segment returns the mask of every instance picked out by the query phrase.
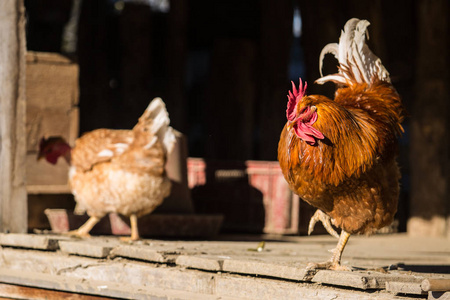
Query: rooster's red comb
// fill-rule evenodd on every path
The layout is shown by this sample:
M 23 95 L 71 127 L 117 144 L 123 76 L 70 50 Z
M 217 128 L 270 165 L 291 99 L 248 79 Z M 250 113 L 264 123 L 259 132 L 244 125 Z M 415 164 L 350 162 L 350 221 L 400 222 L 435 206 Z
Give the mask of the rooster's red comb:
M 295 108 L 298 103 L 304 96 L 306 93 L 307 83 L 305 80 L 304 86 L 300 77 L 299 82 L 299 86 L 298 91 L 293 81 L 291 81 L 292 85 L 292 91 L 289 91 L 288 98 L 287 111 L 286 109 L 287 119 L 292 122 L 295 118 Z

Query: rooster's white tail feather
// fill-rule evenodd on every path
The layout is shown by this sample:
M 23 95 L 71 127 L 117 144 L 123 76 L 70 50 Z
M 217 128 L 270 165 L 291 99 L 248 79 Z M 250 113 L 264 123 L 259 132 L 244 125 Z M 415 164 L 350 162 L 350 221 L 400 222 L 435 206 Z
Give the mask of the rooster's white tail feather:
M 367 27 L 371 24 L 366 20 L 361 20 L 354 18 L 347 21 L 339 39 L 339 43 L 334 43 L 326 45 L 321 52 L 319 60 L 319 65 L 321 78 L 317 79 L 316 83 L 322 84 L 329 81 L 342 84 L 348 84 L 349 81 L 356 80 L 357 83 L 366 83 L 370 85 L 375 76 L 380 80 L 390 82 L 389 74 L 379 58 L 371 51 L 365 42 L 368 37 Z M 322 68 L 324 56 L 329 53 L 333 54 L 338 61 L 340 67 L 338 73 L 325 76 L 322 73 Z

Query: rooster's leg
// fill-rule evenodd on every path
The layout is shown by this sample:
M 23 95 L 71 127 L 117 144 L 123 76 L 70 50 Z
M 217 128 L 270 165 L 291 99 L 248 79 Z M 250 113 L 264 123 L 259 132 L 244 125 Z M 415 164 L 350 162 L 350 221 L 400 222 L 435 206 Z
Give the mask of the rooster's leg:
M 135 241 L 140 239 L 138 228 L 138 224 L 137 219 L 138 219 L 136 214 L 132 214 L 131 216 L 130 214 L 131 235 L 130 237 L 125 237 L 121 238 L 121 240 L 126 241 Z
M 71 236 L 79 237 L 83 238 L 86 237 L 90 237 L 89 233 L 92 229 L 100 220 L 100 218 L 99 217 L 92 216 L 91 218 L 79 228 L 76 230 L 70 231 L 64 234 Z
M 310 220 L 308 231 L 308 235 L 309 235 L 313 232 L 315 225 L 318 221 L 321 221 L 324 227 L 330 235 L 335 236 L 333 237 L 339 238 L 339 234 L 335 231 L 330 222 L 331 218 L 322 211 L 323 210 L 318 209 L 315 213 Z
M 350 236 L 350 233 L 347 232 L 343 230 L 342 229 L 337 246 L 332 250 L 330 251 L 333 253 L 332 256 L 329 261 L 323 262 L 325 263 L 312 263 L 308 264 L 307 269 L 321 269 L 338 270 L 347 271 L 351 270 L 351 269 L 347 267 L 340 264 L 342 255 L 342 253 L 347 243 Z

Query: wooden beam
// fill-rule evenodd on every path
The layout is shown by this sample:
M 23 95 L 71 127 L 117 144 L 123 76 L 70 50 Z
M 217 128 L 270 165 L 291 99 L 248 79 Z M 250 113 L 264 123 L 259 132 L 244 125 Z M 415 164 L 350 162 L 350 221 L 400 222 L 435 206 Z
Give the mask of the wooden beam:
M 26 142 L 25 117 L 26 106 L 25 91 L 25 55 L 26 51 L 25 38 L 25 12 L 23 0 L 5 0 L 0 2 L 0 58 L 0 188 L 0 231 L 21 232 L 27 232 L 27 195 L 25 182 Z
M 0 283 L 0 299 L 58 299 L 83 300 L 100 300 L 113 299 L 113 298 L 79 294 L 58 291 L 39 288 L 30 287 L 17 285 Z

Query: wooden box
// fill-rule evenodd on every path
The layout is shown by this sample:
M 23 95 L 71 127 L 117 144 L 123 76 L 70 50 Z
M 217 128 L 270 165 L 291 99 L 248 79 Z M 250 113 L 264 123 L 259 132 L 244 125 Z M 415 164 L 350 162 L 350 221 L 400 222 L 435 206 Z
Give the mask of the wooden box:
M 26 116 L 27 144 L 27 189 L 29 194 L 70 193 L 67 182 L 68 166 L 64 160 L 60 159 L 55 167 L 43 160 L 37 162 L 37 156 L 40 139 L 44 136 L 62 136 L 72 145 L 78 136 L 79 120 L 78 100 L 79 96 L 78 79 L 79 72 L 78 65 L 62 55 L 53 53 L 27 52 L 26 79 L 27 112 Z

